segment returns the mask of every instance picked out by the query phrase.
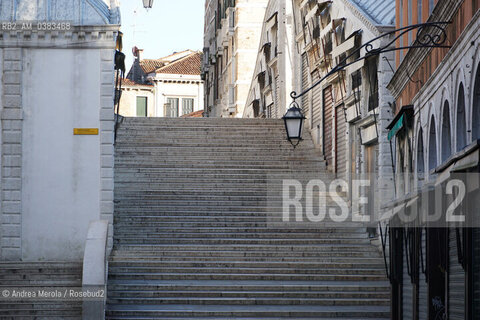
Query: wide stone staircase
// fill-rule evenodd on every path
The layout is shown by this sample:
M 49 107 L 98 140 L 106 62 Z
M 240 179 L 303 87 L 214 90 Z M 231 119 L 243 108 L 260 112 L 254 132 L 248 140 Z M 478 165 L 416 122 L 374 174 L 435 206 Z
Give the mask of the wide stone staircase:
M 42 320 L 81 319 L 82 313 L 82 302 L 78 299 L 65 299 L 55 294 L 58 291 L 63 297 L 65 290 L 77 290 L 82 287 L 82 262 L 0 262 L 0 319 L 4 320 L 11 319 L 31 319 Z
M 107 319 L 387 319 L 389 315 L 389 284 L 385 276 L 383 259 L 368 237 L 364 226 L 346 223 L 325 222 L 313 224 L 290 225 L 281 223 L 275 201 L 280 183 L 271 183 L 282 174 L 294 175 L 304 180 L 310 177 L 309 172 L 325 172 L 325 165 L 306 133 L 304 141 L 294 150 L 286 139 L 282 120 L 267 119 L 213 119 L 123 118 L 118 131 L 115 150 L 115 194 L 114 247 L 109 261 Z

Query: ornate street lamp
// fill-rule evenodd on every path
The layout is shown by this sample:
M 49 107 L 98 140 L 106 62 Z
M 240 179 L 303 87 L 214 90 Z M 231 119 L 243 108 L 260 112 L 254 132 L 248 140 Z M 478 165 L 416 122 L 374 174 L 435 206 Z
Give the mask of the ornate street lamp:
M 384 33 L 370 40 L 354 50 L 321 78 L 308 88 L 298 94 L 294 90 L 289 94 L 293 101 L 290 108 L 283 117 L 287 133 L 287 138 L 295 148 L 302 139 L 301 132 L 305 117 L 295 100 L 300 98 L 319 85 L 327 78 L 333 74 L 338 72 L 355 63 L 373 56 L 377 56 L 383 53 L 400 50 L 420 48 L 450 48 L 451 46 L 445 44 L 447 37 L 445 26 L 452 22 L 428 22 L 424 23 L 406 26 L 401 28 Z M 417 34 L 416 39 L 411 45 L 396 47 L 394 45 L 399 38 L 415 30 Z M 375 44 L 379 39 L 386 39 L 386 43 L 376 48 Z M 360 54 L 361 50 L 365 50 L 365 54 L 356 58 L 353 57 Z
M 293 146 L 294 148 L 299 144 L 302 139 L 302 132 L 303 124 L 305 117 L 297 103 L 293 101 L 290 107 L 282 118 L 284 121 L 287 134 L 287 138 Z
M 144 8 L 148 9 L 152 8 L 153 4 L 153 0 L 143 0 L 143 4 Z

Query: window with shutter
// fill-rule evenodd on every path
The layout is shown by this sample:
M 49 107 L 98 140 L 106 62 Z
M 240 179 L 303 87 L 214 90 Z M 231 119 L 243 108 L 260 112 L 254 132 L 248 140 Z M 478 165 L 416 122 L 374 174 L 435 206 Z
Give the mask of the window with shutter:
M 179 109 L 179 99 L 177 98 L 167 98 L 167 102 L 165 106 L 165 117 L 178 117 Z
M 142 97 L 138 96 L 140 97 L 136 97 L 136 116 L 139 117 L 146 117 L 147 115 L 147 97 Z
M 185 115 L 193 112 L 194 108 L 194 99 L 190 98 L 183 98 L 182 101 L 182 114 Z

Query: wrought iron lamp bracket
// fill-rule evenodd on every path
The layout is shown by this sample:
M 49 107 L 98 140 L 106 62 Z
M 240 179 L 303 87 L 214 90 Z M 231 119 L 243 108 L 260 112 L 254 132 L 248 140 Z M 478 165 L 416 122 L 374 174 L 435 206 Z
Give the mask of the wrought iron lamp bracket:
M 427 23 L 416 24 L 393 30 L 382 34 L 370 40 L 354 50 L 342 60 L 325 75 L 310 87 L 298 94 L 295 90 L 289 94 L 293 101 L 303 96 L 317 86 L 327 78 L 332 75 L 359 61 L 388 52 L 408 49 L 423 48 L 450 48 L 451 46 L 444 44 L 447 40 L 447 35 L 445 27 L 452 22 L 425 22 Z M 395 47 L 394 45 L 396 41 L 406 34 L 416 31 L 416 39 L 411 45 L 407 46 Z M 387 39 L 392 36 L 385 45 L 376 47 L 374 43 L 383 39 Z M 360 53 L 363 48 L 366 53 L 353 61 L 346 62 L 352 57 Z

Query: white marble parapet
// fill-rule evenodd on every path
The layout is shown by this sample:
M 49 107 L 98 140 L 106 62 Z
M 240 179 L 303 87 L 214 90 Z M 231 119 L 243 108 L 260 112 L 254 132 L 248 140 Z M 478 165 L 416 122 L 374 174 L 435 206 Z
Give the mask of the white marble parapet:
M 35 1 L 29 0 L 2 0 L 0 3 L 0 21 L 67 21 L 75 25 L 97 25 L 120 24 L 120 19 L 119 8 L 117 0 L 39 0 Z
M 15 47 L 34 48 L 32 47 L 47 48 L 109 48 L 114 49 L 116 36 L 117 36 L 119 25 L 89 26 L 74 26 L 60 27 L 55 30 L 44 30 L 32 24 L 31 29 L 29 26 L 25 28 L 21 25 L 11 26 L 9 27 L 0 25 L 0 48 L 5 47 Z

